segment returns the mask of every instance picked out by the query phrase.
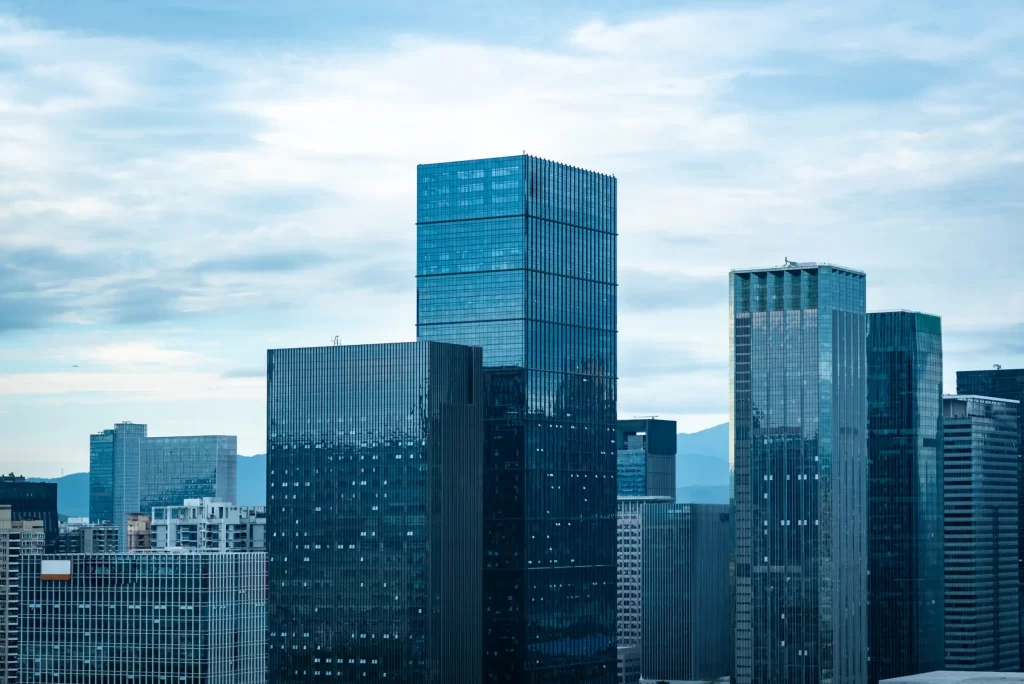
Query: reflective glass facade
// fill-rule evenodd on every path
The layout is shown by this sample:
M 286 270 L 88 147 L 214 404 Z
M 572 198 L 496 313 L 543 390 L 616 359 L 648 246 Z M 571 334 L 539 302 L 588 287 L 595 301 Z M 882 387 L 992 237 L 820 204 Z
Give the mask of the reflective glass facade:
M 645 506 L 642 515 L 642 593 L 643 597 L 642 644 L 642 677 L 647 681 L 714 681 L 730 675 L 732 666 L 732 648 L 730 612 L 730 510 L 727 504 L 667 504 Z
M 0 476 L 0 506 L 6 505 L 11 507 L 11 517 L 13 521 L 28 520 L 38 520 L 42 521 L 46 537 L 46 551 L 56 551 L 59 535 L 59 522 L 57 506 L 57 483 L 27 482 L 23 476 Z
M 535 684 L 561 682 L 611 683 L 615 680 L 616 320 L 616 181 L 613 177 L 524 155 L 511 157 L 418 166 L 417 259 L 418 338 L 483 346 L 486 400 L 484 506 L 484 681 Z
M 1024 369 L 1010 369 L 994 368 L 990 370 L 976 371 L 957 371 L 957 393 L 961 395 L 974 395 L 1015 400 L 1020 402 L 1020 406 L 1024 406 Z M 1018 461 L 1018 478 L 1022 493 L 1024 493 L 1024 408 L 1018 411 L 1019 434 L 1017 443 L 1019 456 Z M 1018 563 L 1020 584 L 1024 588 L 1024 504 L 1018 511 L 1018 530 L 1021 536 L 1018 545 Z M 1024 667 L 1024 628 L 1022 628 L 1019 649 L 1020 661 Z M 1021 591 L 1019 610 L 1024 621 L 1024 591 Z
M 780 268 L 731 272 L 730 279 L 730 453 L 735 565 L 735 674 L 738 684 L 788 683 L 795 684 L 860 684 L 867 680 L 867 545 L 868 495 L 865 274 L 825 264 L 803 263 Z
M 1009 672 L 1019 670 L 1020 586 L 1017 564 L 1019 537 L 1018 528 L 1020 497 L 1018 470 L 1018 405 L 1016 401 L 966 395 L 946 396 L 943 401 L 944 468 L 945 630 L 945 669 L 952 670 L 995 671 Z
M 650 419 L 619 420 L 617 427 L 617 491 L 619 497 L 654 496 L 675 498 L 676 486 L 676 421 Z
M 97 524 L 110 523 L 114 520 L 113 509 L 113 492 L 114 470 L 113 454 L 115 435 L 115 431 L 109 429 L 90 436 L 90 459 L 89 478 L 90 488 L 89 513 L 90 521 Z
M 237 438 L 233 436 L 148 437 L 146 424 L 119 423 L 112 429 L 90 435 L 90 520 L 95 523 L 110 522 L 118 528 L 120 549 L 126 550 L 129 537 L 126 528 L 129 516 L 134 513 L 149 513 L 153 507 L 179 505 L 187 498 L 214 497 L 233 502 L 237 491 Z
M 418 341 L 414 343 L 271 350 L 268 354 L 268 467 L 267 546 L 270 560 L 269 677 L 273 683 L 306 681 L 423 683 L 480 682 L 481 674 L 483 407 L 481 349 L 457 345 Z
M 944 658 L 943 467 L 942 428 L 942 345 L 941 320 L 936 316 L 906 311 L 870 313 L 868 317 L 869 533 L 870 574 L 869 585 L 870 682 L 943 669 Z
M 129 683 L 144 684 L 264 684 L 266 680 L 267 561 L 264 553 L 217 553 L 148 551 L 125 554 L 72 554 L 21 556 L 21 611 L 20 682 L 95 684 Z M 43 563 L 55 563 L 68 573 L 57 576 L 43 573 Z

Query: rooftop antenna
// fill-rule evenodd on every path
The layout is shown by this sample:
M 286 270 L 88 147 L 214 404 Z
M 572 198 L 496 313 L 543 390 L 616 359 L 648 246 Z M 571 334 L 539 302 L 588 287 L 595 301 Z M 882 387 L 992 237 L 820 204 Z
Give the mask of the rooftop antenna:
M 336 335 L 332 337 L 332 346 L 340 346 L 340 335 Z
M 784 257 L 784 266 L 788 267 L 791 266 L 797 266 L 796 262 L 794 262 L 788 259 L 788 257 Z
M 994 364 L 993 367 L 996 370 L 1002 370 L 1002 365 L 1000 364 Z

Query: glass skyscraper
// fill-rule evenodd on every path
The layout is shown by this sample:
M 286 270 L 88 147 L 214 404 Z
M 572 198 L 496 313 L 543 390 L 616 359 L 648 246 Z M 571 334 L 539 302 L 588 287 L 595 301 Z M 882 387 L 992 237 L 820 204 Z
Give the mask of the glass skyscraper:
M 418 166 L 417 259 L 418 338 L 482 346 L 485 370 L 484 589 L 484 681 L 529 684 L 564 682 L 609 683 L 615 680 L 616 529 L 616 178 L 525 155 Z
M 957 371 L 957 393 L 961 395 L 972 395 L 1008 399 L 1019 401 L 1019 408 L 1024 406 L 1024 369 L 1004 369 L 997 366 L 990 370 Z M 1018 410 L 1018 481 L 1024 495 L 1024 408 Z M 1018 529 L 1020 536 L 1018 546 L 1018 564 L 1020 585 L 1024 588 L 1024 504 L 1018 511 Z M 1022 629 L 1019 647 L 1020 662 L 1024 668 L 1024 629 Z M 1024 621 L 1024 590 L 1022 590 L 1019 605 L 1020 613 Z
M 945 628 L 945 669 L 952 670 L 994 671 L 1011 672 L 1019 669 L 1020 585 L 1017 565 L 1019 537 L 1018 530 L 1020 495 L 1018 472 L 1018 403 L 1012 400 L 964 395 L 946 396 L 943 401 L 944 469 Z
M 715 681 L 732 673 L 732 643 L 730 613 L 730 512 L 727 504 L 667 504 L 645 506 L 642 515 L 642 676 L 645 681 Z
M 862 684 L 868 677 L 867 591 L 868 569 L 867 539 L 868 497 L 865 276 L 862 272 L 825 264 L 787 262 L 785 267 L 733 271 L 730 276 L 730 452 L 735 564 L 735 676 L 738 684 L 793 683 Z
M 90 520 L 95 523 L 110 523 L 118 527 L 120 548 L 126 550 L 128 537 L 126 527 L 129 515 L 136 513 L 149 513 L 153 506 L 179 505 L 187 498 L 214 497 L 234 503 L 237 490 L 237 437 L 231 436 L 147 437 L 147 425 L 125 422 L 90 436 Z
M 658 496 L 676 498 L 676 449 L 677 443 L 676 422 L 651 418 L 618 420 L 617 433 L 617 486 L 618 496 Z
M 868 379 L 869 521 L 869 625 L 870 647 L 869 682 L 944 669 L 942 367 L 941 320 L 935 316 L 909 311 L 869 313 L 867 357 Z
M 275 682 L 327 681 L 444 684 L 481 681 L 483 398 L 480 348 L 430 342 L 269 350 L 268 355 L 268 471 L 267 544 L 269 559 L 269 680 Z

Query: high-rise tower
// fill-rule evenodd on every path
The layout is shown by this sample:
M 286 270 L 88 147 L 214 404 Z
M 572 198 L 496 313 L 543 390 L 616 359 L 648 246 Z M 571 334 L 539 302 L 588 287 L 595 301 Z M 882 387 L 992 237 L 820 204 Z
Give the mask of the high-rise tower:
M 418 338 L 482 346 L 486 400 L 484 482 L 484 681 L 531 684 L 563 682 L 606 683 L 615 680 L 616 539 L 616 178 L 526 155 L 418 166 L 417 262 Z
M 735 674 L 738 684 L 781 682 L 859 684 L 867 680 L 867 486 L 868 482 L 867 427 L 865 274 L 829 264 L 787 262 L 784 267 L 733 271 L 730 276 L 730 447 L 735 565 Z

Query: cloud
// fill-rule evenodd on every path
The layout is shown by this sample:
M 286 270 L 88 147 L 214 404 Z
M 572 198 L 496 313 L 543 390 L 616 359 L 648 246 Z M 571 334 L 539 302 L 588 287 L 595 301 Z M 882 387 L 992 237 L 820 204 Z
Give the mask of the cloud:
M 235 368 L 225 371 L 222 375 L 222 377 L 231 379 L 236 378 L 258 378 L 265 379 L 267 374 L 266 367 L 253 367 L 251 368 Z
M 251 272 L 257 273 L 294 271 L 307 269 L 330 262 L 331 258 L 324 253 L 304 250 L 297 250 L 289 252 L 271 252 L 221 257 L 198 262 L 189 267 L 189 271 L 197 273 Z
M 650 271 L 637 269 L 626 269 L 620 276 L 620 307 L 632 311 L 660 311 L 718 306 L 728 301 L 728 279 L 723 275 L 712 277 L 701 277 L 682 274 Z

